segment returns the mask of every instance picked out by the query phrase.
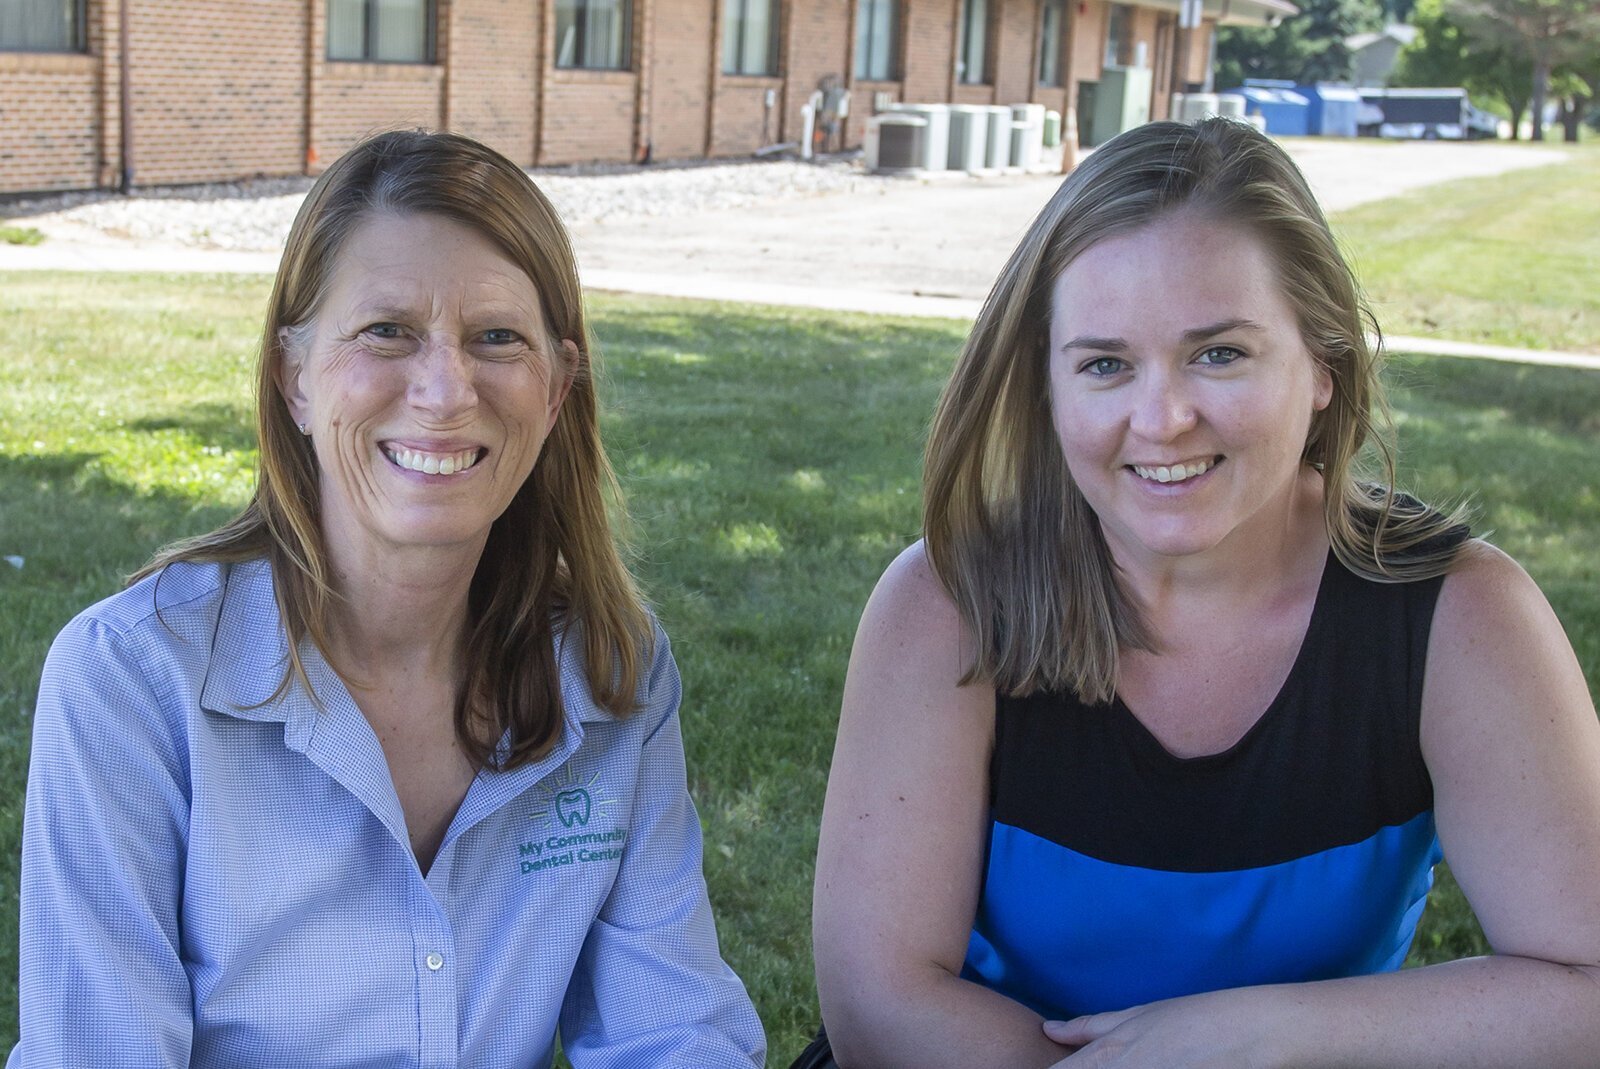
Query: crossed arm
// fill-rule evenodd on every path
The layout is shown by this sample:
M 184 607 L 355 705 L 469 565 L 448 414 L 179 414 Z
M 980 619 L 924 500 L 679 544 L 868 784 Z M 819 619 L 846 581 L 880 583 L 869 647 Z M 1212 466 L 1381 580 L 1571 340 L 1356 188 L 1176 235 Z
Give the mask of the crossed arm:
M 1422 711 L 1422 744 L 1435 788 L 1435 814 L 1443 847 L 1496 952 L 1487 957 L 1380 976 L 1220 991 L 1047 1026 L 1022 1006 L 959 978 L 981 877 L 988 754 L 992 742 L 993 692 L 952 685 L 962 663 L 960 621 L 918 549 L 909 551 L 890 570 L 867 608 L 853 655 L 819 852 L 816 923 L 819 994 L 840 1065 L 1136 1067 L 1396 1066 L 1594 1067 L 1600 1060 L 1600 731 L 1582 674 L 1555 616 L 1530 579 L 1502 553 L 1474 544 L 1445 582 L 1436 611 Z

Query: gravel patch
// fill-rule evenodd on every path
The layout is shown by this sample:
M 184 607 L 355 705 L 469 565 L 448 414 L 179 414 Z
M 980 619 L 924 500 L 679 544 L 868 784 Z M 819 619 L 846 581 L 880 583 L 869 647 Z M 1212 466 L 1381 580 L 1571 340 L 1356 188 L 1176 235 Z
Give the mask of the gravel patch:
M 275 251 L 283 247 L 291 224 L 312 182 L 308 178 L 285 178 L 144 190 L 127 197 L 108 192 L 76 193 L 14 201 L 0 207 L 0 217 L 21 217 L 46 233 L 76 240 L 95 237 L 187 247 L 245 251 Z M 530 172 L 536 183 L 551 200 L 569 228 L 602 221 L 683 216 L 833 194 L 873 190 L 898 180 L 865 174 L 852 159 L 830 159 L 815 163 L 779 160 L 713 164 L 675 168 L 630 168 L 586 172 L 570 169 Z

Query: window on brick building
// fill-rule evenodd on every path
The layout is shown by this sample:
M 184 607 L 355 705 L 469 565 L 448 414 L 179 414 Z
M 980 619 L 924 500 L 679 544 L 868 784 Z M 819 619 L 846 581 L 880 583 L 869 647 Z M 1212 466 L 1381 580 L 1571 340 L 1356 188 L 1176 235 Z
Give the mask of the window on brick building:
M 879 81 L 894 80 L 897 76 L 895 60 L 898 32 L 898 0 L 857 0 L 855 44 L 855 77 L 862 80 Z
M 1039 85 L 1055 87 L 1062 86 L 1061 61 L 1065 7 L 1065 0 L 1042 0 L 1038 76 Z
M 328 58 L 335 60 L 410 63 L 427 63 L 433 61 L 433 3 L 429 0 L 328 0 Z
M 778 0 L 723 0 L 722 69 L 724 74 L 747 75 L 776 75 L 778 67 Z
M 632 67 L 631 18 L 633 0 L 556 0 L 556 63 L 558 67 L 621 70 Z
M 84 0 L 0 0 L 0 50 L 12 51 L 59 52 L 83 51 L 86 47 L 84 36 Z
M 956 71 L 958 81 L 963 84 L 983 84 L 988 82 L 987 55 L 989 13 L 987 0 L 962 0 L 958 28 L 957 57 Z
M 1107 34 L 1103 60 L 1105 66 L 1128 66 L 1133 60 L 1132 20 L 1132 12 L 1129 6 L 1112 2 L 1109 6 L 1107 21 Z

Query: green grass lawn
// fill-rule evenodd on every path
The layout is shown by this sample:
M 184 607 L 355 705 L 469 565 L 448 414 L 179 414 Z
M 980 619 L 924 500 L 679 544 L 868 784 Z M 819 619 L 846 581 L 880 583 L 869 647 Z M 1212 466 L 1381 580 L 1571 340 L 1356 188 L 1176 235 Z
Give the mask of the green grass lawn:
M 1348 210 L 1333 218 L 1334 228 L 1352 257 L 1384 330 L 1395 333 L 1519 347 L 1600 353 L 1600 240 L 1600 144 L 1552 145 L 1570 152 L 1571 161 L 1492 177 L 1458 181 Z
M 637 522 L 643 580 L 672 636 L 685 681 L 684 723 L 691 779 L 705 828 L 707 872 L 726 956 L 747 982 L 770 1032 L 773 1066 L 786 1066 L 817 1023 L 808 940 L 812 857 L 843 674 L 856 618 L 877 574 L 918 533 L 919 450 L 935 396 L 965 333 L 961 324 L 602 296 L 592 302 L 605 368 L 606 436 Z M 0 880 L 0 1050 L 15 1038 L 17 851 L 30 722 L 40 663 L 54 631 L 167 540 L 215 526 L 249 496 L 254 459 L 250 368 L 268 283 L 258 278 L 7 274 L 0 278 L 0 552 L 25 559 L 22 569 L 0 564 L 0 783 Z M 1600 565 L 1593 550 L 1600 500 L 1600 373 L 1454 360 L 1397 358 L 1391 370 L 1405 458 L 1403 484 L 1427 498 L 1473 497 L 1484 528 L 1538 578 L 1568 628 L 1594 691 L 1600 683 Z M 1482 951 L 1482 936 L 1446 871 L 1412 955 L 1416 963 Z M 1495 249 L 1479 271 L 1523 271 L 1542 249 Z M 1590 346 L 1596 338 L 1592 295 L 1563 298 L 1585 316 Z M 1509 310 L 1507 319 L 1533 323 L 1545 305 L 1530 297 Z M 1594 256 L 1600 228 L 1590 228 L 1587 247 L 1568 241 L 1571 257 Z M 1440 276 L 1473 274 L 1465 260 L 1434 268 Z M 1455 201 L 1436 192 L 1430 203 L 1448 216 Z M 1448 188 L 1476 198 L 1474 182 Z M 1347 240 L 1364 232 L 1343 220 Z

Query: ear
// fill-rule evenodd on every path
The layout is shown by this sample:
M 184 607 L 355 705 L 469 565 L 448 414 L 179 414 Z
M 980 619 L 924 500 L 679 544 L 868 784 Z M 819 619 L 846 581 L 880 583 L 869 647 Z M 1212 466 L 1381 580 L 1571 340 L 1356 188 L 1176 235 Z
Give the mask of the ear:
M 555 362 L 554 375 L 552 381 L 546 424 L 547 430 L 554 425 L 561 407 L 577 376 L 583 359 L 583 355 L 576 343 L 570 339 L 562 339 L 559 344 L 565 356 Z
M 276 336 L 277 356 L 273 370 L 273 378 L 294 422 L 298 424 L 309 424 L 311 420 L 311 404 L 302 384 L 305 353 L 302 346 L 297 343 L 294 334 L 286 327 L 280 327 Z
M 1330 405 L 1333 396 L 1334 386 L 1332 374 L 1327 365 L 1320 361 L 1314 361 L 1314 367 L 1313 400 L 1314 410 L 1323 411 Z

